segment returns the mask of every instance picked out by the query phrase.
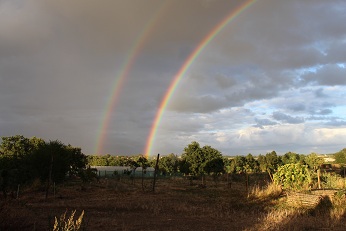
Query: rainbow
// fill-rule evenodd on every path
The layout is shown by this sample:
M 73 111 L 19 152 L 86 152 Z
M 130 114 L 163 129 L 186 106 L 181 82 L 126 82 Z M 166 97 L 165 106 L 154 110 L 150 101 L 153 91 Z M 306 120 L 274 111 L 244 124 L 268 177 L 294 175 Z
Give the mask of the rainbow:
M 119 100 L 119 96 L 131 69 L 136 59 L 146 43 L 148 39 L 150 34 L 154 31 L 156 26 L 160 20 L 158 20 L 166 11 L 169 7 L 168 1 L 166 0 L 158 9 L 154 15 L 150 18 L 141 31 L 134 42 L 132 48 L 129 52 L 126 58 L 123 66 L 116 77 L 111 89 L 111 94 L 110 99 L 107 104 L 106 109 L 101 121 L 101 125 L 97 137 L 97 142 L 95 150 L 96 154 L 100 155 L 103 153 L 103 149 L 104 143 L 107 137 L 107 129 L 110 124 L 112 116 L 111 116 Z
M 215 38 L 218 33 L 224 29 L 227 24 L 228 24 L 240 14 L 254 3 L 257 1 L 255 0 L 248 0 L 234 9 L 206 35 L 196 47 L 192 53 L 188 57 L 174 77 L 160 104 L 155 116 L 149 135 L 147 139 L 146 146 L 144 151 L 144 155 L 149 158 L 157 131 L 158 127 L 160 123 L 164 112 L 166 108 L 180 81 L 194 61 L 201 53 L 206 46 Z

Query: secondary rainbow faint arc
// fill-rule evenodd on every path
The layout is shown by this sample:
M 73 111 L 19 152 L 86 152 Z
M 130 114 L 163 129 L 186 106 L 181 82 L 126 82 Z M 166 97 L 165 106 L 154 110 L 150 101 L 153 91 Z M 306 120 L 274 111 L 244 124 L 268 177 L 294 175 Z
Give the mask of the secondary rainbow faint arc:
M 248 0 L 242 4 L 234 9 L 222 20 L 206 35 L 196 47 L 192 53 L 190 54 L 174 77 L 160 104 L 154 119 L 149 135 L 147 139 L 146 146 L 144 152 L 146 157 L 149 157 L 150 155 L 157 131 L 158 127 L 160 123 L 164 112 L 174 92 L 180 81 L 189 68 L 193 62 L 200 54 L 203 50 L 216 36 L 223 28 L 241 13 L 248 8 L 258 0 Z
M 158 19 L 165 13 L 168 8 L 168 1 L 166 0 L 158 9 L 156 12 L 144 26 L 136 40 L 134 41 L 132 49 L 129 52 L 127 56 L 123 66 L 116 78 L 113 85 L 111 93 L 110 99 L 107 104 L 105 112 L 102 120 L 101 121 L 101 125 L 99 130 L 95 153 L 99 155 L 102 154 L 103 150 L 104 143 L 107 136 L 107 128 L 109 127 L 112 113 L 115 109 L 115 107 L 119 99 L 119 96 L 124 85 L 126 79 L 136 59 L 150 36 L 149 36 L 154 30 L 159 21 Z

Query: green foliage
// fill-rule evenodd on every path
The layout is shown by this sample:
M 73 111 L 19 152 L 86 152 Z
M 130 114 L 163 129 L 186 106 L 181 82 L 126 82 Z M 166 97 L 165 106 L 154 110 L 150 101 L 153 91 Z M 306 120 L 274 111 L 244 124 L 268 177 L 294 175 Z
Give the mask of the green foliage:
M 2 137 L 2 141 L 0 147 L 0 153 L 4 156 L 10 156 L 14 158 L 22 158 L 25 156 L 29 154 L 41 145 L 44 141 L 35 137 L 34 137 L 30 139 L 25 137 L 21 135 L 16 135 L 14 136 L 6 137 Z
M 40 148 L 41 148 L 44 143 L 43 140 L 35 137 L 27 138 L 21 135 L 16 135 L 9 137 L 1 137 L 2 141 L 0 147 L 0 169 L 2 173 L 0 188 L 5 192 L 7 188 L 8 189 L 13 190 L 19 184 L 23 184 L 32 179 L 32 167 L 30 163 L 30 158 L 33 153 Z
M 230 167 L 231 171 L 237 173 L 242 173 L 246 172 L 246 158 L 243 156 L 236 156 L 231 162 Z
M 169 154 L 168 156 L 164 156 L 160 158 L 159 163 L 159 169 L 162 173 L 166 174 L 170 174 L 175 173 L 178 171 L 179 164 L 179 160 L 177 156 L 173 154 Z
M 247 172 L 259 172 L 259 170 L 260 170 L 258 161 L 256 161 L 252 154 L 249 153 L 245 158 L 246 160 L 246 165 L 245 167 Z
M 346 164 L 346 148 L 345 148 L 340 151 L 334 154 L 335 162 L 335 163 L 342 164 Z
M 40 178 L 42 182 L 48 180 L 50 168 L 52 168 L 52 180 L 57 183 L 62 182 L 65 178 L 67 174 L 72 175 L 77 175 L 80 169 L 84 169 L 86 165 L 86 156 L 82 153 L 80 148 L 76 148 L 69 145 L 65 145 L 59 141 L 50 141 L 46 143 L 39 149 L 34 152 L 30 157 L 30 163 L 34 170 L 36 175 Z
M 259 165 L 259 171 L 264 172 L 268 171 L 267 170 L 267 164 L 266 157 L 262 155 L 259 155 L 257 159 L 257 161 Z
M 183 158 L 179 160 L 178 166 L 178 170 L 179 172 L 184 174 L 186 175 L 190 174 L 190 163 L 184 158 Z
M 86 182 L 90 182 L 94 179 L 98 179 L 97 170 L 98 169 L 92 168 L 90 166 L 85 169 L 80 169 L 78 173 L 78 175 L 84 183 Z
M 71 175 L 76 175 L 79 171 L 81 169 L 85 168 L 86 160 L 86 156 L 82 153 L 80 148 L 76 148 L 69 145 L 66 146 L 59 141 L 53 141 L 45 142 L 44 140 L 34 137 L 30 139 L 20 135 L 8 137 L 2 137 L 2 142 L 0 146 L 0 166 L 1 172 L 0 187 L 4 192 L 8 189 L 12 188 L 18 184 L 24 184 L 29 183 L 38 178 L 43 182 L 48 179 L 50 168 L 52 169 L 51 175 L 53 180 L 58 183 L 64 179 L 68 173 Z
M 188 164 L 190 173 L 196 176 L 208 174 L 218 174 L 223 172 L 224 166 L 223 160 L 221 152 L 209 146 L 205 146 L 201 148 L 198 142 L 194 141 L 185 148 L 182 157 Z
M 311 175 L 307 165 L 302 165 L 299 163 L 295 163 L 297 164 L 288 164 L 280 166 L 275 174 L 273 174 L 273 178 L 274 182 L 278 185 L 281 185 L 284 189 L 295 190 L 300 190 L 308 187 L 312 180 L 311 179 Z
M 311 169 L 315 171 L 324 163 L 324 159 L 320 157 L 315 153 L 312 153 L 307 156 L 306 156 L 304 160 L 305 162 L 309 167 Z
M 228 165 L 226 168 L 227 172 L 230 173 L 242 173 L 259 172 L 260 170 L 260 165 L 258 161 L 251 155 L 253 154 L 249 154 L 245 157 L 246 156 L 237 156 L 232 159 L 229 162 L 228 160 Z
M 281 164 L 281 160 L 280 159 L 277 155 L 275 151 L 273 151 L 271 152 L 266 154 L 265 159 L 266 159 L 266 163 L 267 171 L 271 172 L 269 173 L 274 173 Z
M 287 152 L 289 153 L 284 154 L 281 159 L 283 164 L 285 165 L 286 164 L 292 164 L 299 163 L 300 161 L 300 155 L 292 152 Z

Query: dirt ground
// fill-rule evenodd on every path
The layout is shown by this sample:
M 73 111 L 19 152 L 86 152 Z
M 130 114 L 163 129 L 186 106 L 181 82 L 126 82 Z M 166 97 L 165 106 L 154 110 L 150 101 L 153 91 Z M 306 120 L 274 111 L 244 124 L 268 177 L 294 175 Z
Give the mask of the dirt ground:
M 206 188 L 200 188 L 197 184 L 191 185 L 189 180 L 178 178 L 176 179 L 159 179 L 156 184 L 155 192 L 152 192 L 152 180 L 145 180 L 143 190 L 140 178 L 134 182 L 128 180 L 103 179 L 99 182 L 94 182 L 83 186 L 79 183 L 67 183 L 56 188 L 55 197 L 52 192 L 46 201 L 44 191 L 37 189 L 32 189 L 22 192 L 17 199 L 7 199 L 1 198 L 0 215 L 0 230 L 52 230 L 55 218 L 67 211 L 67 217 L 74 210 L 76 210 L 75 218 L 79 216 L 84 209 L 85 214 L 83 220 L 83 230 L 216 230 L 261 230 L 261 223 L 272 207 L 277 206 L 278 200 L 271 199 L 263 200 L 248 197 L 244 182 L 234 182 L 231 188 L 224 182 L 220 182 L 217 186 L 212 182 L 208 183 Z M 286 226 L 286 230 L 290 230 L 290 225 Z

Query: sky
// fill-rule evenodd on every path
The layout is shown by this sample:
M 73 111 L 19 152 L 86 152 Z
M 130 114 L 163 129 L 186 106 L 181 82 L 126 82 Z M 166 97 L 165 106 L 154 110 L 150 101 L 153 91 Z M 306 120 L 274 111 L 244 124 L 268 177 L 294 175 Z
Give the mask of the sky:
M 247 1 L 211 0 L 98 0 L 0 0 L 0 136 L 23 135 L 27 137 L 35 136 L 47 140 L 58 140 L 81 148 L 84 154 L 98 154 L 131 155 L 144 153 L 155 116 L 164 97 L 176 74 L 203 39 L 229 14 Z M 180 155 L 186 146 L 193 141 L 216 148 L 224 155 L 264 154 L 275 150 L 279 155 L 289 151 L 304 154 L 315 153 L 334 153 L 346 147 L 346 1 L 340 0 L 257 0 L 232 20 L 208 43 L 183 75 L 165 109 L 152 144 L 151 155 L 174 153 Z

